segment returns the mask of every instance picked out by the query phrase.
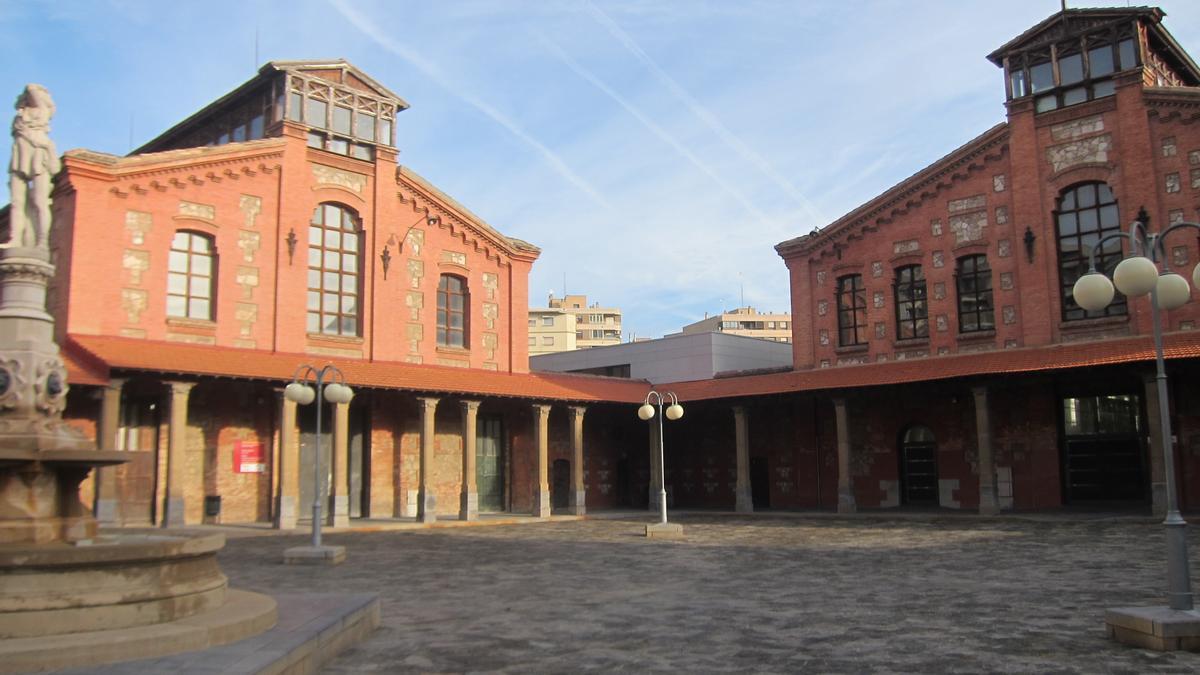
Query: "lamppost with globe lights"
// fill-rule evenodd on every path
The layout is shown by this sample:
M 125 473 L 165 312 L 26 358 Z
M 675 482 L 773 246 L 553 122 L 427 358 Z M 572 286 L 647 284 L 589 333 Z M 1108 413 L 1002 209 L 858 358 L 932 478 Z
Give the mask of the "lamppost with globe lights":
M 656 416 L 655 405 L 657 405 L 659 451 L 660 492 L 659 496 L 660 514 L 660 522 L 656 525 L 647 525 L 646 530 L 646 536 L 664 536 L 681 535 L 683 529 L 677 525 L 672 526 L 668 524 L 667 513 L 667 499 L 665 487 L 665 459 L 663 429 L 663 417 L 673 421 L 680 419 L 683 415 L 683 407 L 679 404 L 677 396 L 671 392 L 664 394 L 651 390 L 647 395 L 643 405 L 638 408 L 638 417 L 644 421 L 648 421 Z M 664 411 L 664 404 L 668 399 L 670 403 Z
M 1076 281 L 1073 288 L 1074 301 L 1085 310 L 1097 311 L 1109 306 L 1117 289 L 1128 297 L 1149 295 L 1156 362 L 1156 382 L 1166 488 L 1166 516 L 1163 524 L 1166 528 L 1168 576 L 1168 610 L 1192 613 L 1193 605 L 1186 537 L 1186 523 L 1179 513 L 1175 475 L 1174 456 L 1160 311 L 1176 309 L 1189 301 L 1191 290 L 1184 276 L 1170 272 L 1160 272 L 1159 268 L 1166 255 L 1164 240 L 1169 233 L 1184 229 L 1200 229 L 1200 223 L 1176 222 L 1159 233 L 1149 232 L 1146 223 L 1147 219 L 1142 211 L 1138 220 L 1131 223 L 1127 232 L 1117 232 L 1103 237 L 1088 249 L 1089 271 Z M 1116 266 L 1111 281 L 1095 267 L 1096 253 L 1106 242 L 1117 237 L 1130 240 L 1131 254 Z M 1114 637 L 1122 641 L 1119 629 L 1126 628 L 1136 622 L 1126 620 L 1156 612 L 1157 607 L 1109 610 L 1106 620 Z M 1200 263 L 1192 272 L 1193 283 L 1200 288 Z M 1190 629 L 1200 636 L 1200 625 Z M 1181 620 L 1195 621 L 1195 617 L 1181 617 Z
M 339 404 L 349 403 L 353 396 L 353 391 L 346 385 L 343 373 L 333 365 L 327 365 L 319 369 L 307 364 L 299 366 L 293 377 L 293 381 L 285 387 L 284 396 L 290 401 L 304 406 L 316 400 L 316 435 L 313 467 L 314 483 L 311 545 L 307 547 L 296 547 L 285 550 L 285 562 L 291 563 L 306 562 L 318 562 L 328 564 L 339 564 L 344 558 L 344 547 L 327 547 L 322 545 L 321 519 L 324 483 L 321 468 L 322 420 L 321 414 L 323 401 Z

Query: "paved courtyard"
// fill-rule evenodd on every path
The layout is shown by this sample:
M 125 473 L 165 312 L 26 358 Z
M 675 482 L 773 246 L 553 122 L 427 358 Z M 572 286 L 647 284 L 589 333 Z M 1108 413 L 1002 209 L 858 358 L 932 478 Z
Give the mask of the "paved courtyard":
M 348 561 L 336 569 L 279 565 L 283 548 L 304 542 L 303 536 L 231 538 L 220 560 L 234 587 L 258 591 L 375 591 L 383 597 L 383 625 L 369 640 L 346 652 L 326 669 L 336 673 L 502 671 L 511 672 L 642 671 L 1170 673 L 1200 672 L 1200 654 L 1150 652 L 1110 643 L 1102 631 L 1105 607 L 1162 603 L 1165 569 L 1162 527 L 1147 520 L 1074 517 L 1025 520 L 937 517 L 720 516 L 680 515 L 688 539 L 682 542 L 647 540 L 640 535 L 647 519 L 632 518 L 327 536 L 327 542 L 348 546 Z M 1200 554 L 1199 539 L 1193 530 L 1192 551 Z

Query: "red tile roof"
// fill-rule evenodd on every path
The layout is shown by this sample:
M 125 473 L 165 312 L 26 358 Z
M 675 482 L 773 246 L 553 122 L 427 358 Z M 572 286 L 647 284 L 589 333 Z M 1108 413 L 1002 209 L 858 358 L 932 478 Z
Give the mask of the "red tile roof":
M 68 338 L 71 350 L 79 350 L 113 369 L 143 370 L 169 374 L 212 376 L 270 380 L 284 382 L 291 379 L 297 367 L 304 363 L 320 366 L 331 363 L 341 369 L 350 385 L 438 393 L 499 396 L 585 402 L 641 402 L 650 387 L 646 381 L 581 375 L 540 373 L 518 374 L 437 366 L 326 357 L 307 354 L 273 353 L 253 350 L 76 334 Z M 74 378 L 89 371 L 68 368 L 72 383 L 91 384 Z
M 62 346 L 60 353 L 67 370 L 69 384 L 102 386 L 109 382 L 109 372 L 107 366 L 101 361 L 72 343 L 70 342 Z
M 1042 347 L 913 359 L 752 376 L 705 380 L 662 385 L 659 389 L 674 391 L 683 400 L 715 399 L 803 391 L 830 390 L 931 381 L 973 376 L 1026 373 L 1154 360 L 1154 347 L 1150 336 L 1073 343 Z M 1165 336 L 1164 356 L 1169 359 L 1200 357 L 1200 332 L 1182 332 Z

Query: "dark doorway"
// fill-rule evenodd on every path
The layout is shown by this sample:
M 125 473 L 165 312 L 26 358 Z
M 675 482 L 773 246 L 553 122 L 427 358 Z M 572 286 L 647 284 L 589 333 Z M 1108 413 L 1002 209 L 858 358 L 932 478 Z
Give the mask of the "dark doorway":
M 551 501 L 552 509 L 566 509 L 569 504 L 569 493 L 571 477 L 570 461 L 563 459 L 558 459 L 553 462 L 552 468 Z
M 318 410 L 316 404 L 297 406 L 297 420 L 300 433 L 299 476 L 299 502 L 297 511 L 300 520 L 311 523 L 312 507 L 314 496 L 314 464 L 317 441 L 316 427 Z M 324 497 L 328 498 L 332 475 L 331 465 L 333 440 L 331 405 L 323 405 L 321 412 L 321 490 Z M 321 504 L 323 518 L 327 518 L 331 512 L 331 505 L 327 500 Z
M 631 497 L 631 480 L 629 462 L 628 458 L 621 458 L 617 463 L 616 473 L 615 496 L 615 505 L 619 507 L 630 507 L 633 503 Z
M 750 457 L 750 478 L 752 494 L 752 504 L 755 509 L 761 509 L 770 508 L 770 478 L 768 457 Z
M 1141 437 L 1140 400 L 1136 394 L 1064 397 L 1062 408 L 1065 496 L 1068 503 L 1113 501 L 1120 502 L 1142 502 L 1148 498 Z
M 914 425 L 906 430 L 902 437 L 900 447 L 900 472 L 902 496 L 902 502 L 907 505 L 937 506 L 939 502 L 938 478 L 935 437 L 929 428 L 921 425 Z
M 349 492 L 349 516 L 353 518 L 370 516 L 370 478 L 369 416 L 367 412 L 370 400 L 363 396 L 358 405 L 352 404 L 349 410 L 348 465 L 350 483 Z
M 476 479 L 478 495 L 478 509 L 482 512 L 496 512 L 505 510 L 504 468 L 505 460 L 502 419 L 497 416 L 479 416 L 477 423 L 476 448 Z

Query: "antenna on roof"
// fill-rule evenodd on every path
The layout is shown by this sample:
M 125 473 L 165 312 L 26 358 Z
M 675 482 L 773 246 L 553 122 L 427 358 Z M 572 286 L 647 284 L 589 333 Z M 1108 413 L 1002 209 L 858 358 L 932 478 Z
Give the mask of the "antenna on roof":
M 134 140 L 134 113 L 131 109 L 129 119 L 129 132 L 128 149 L 130 153 L 134 148 L 133 144 Z
M 257 69 L 259 65 L 259 27 L 256 21 L 254 37 L 254 61 L 252 65 L 252 70 Z
M 1064 12 L 1068 11 L 1067 10 L 1067 0 L 1061 0 L 1061 10 Z

